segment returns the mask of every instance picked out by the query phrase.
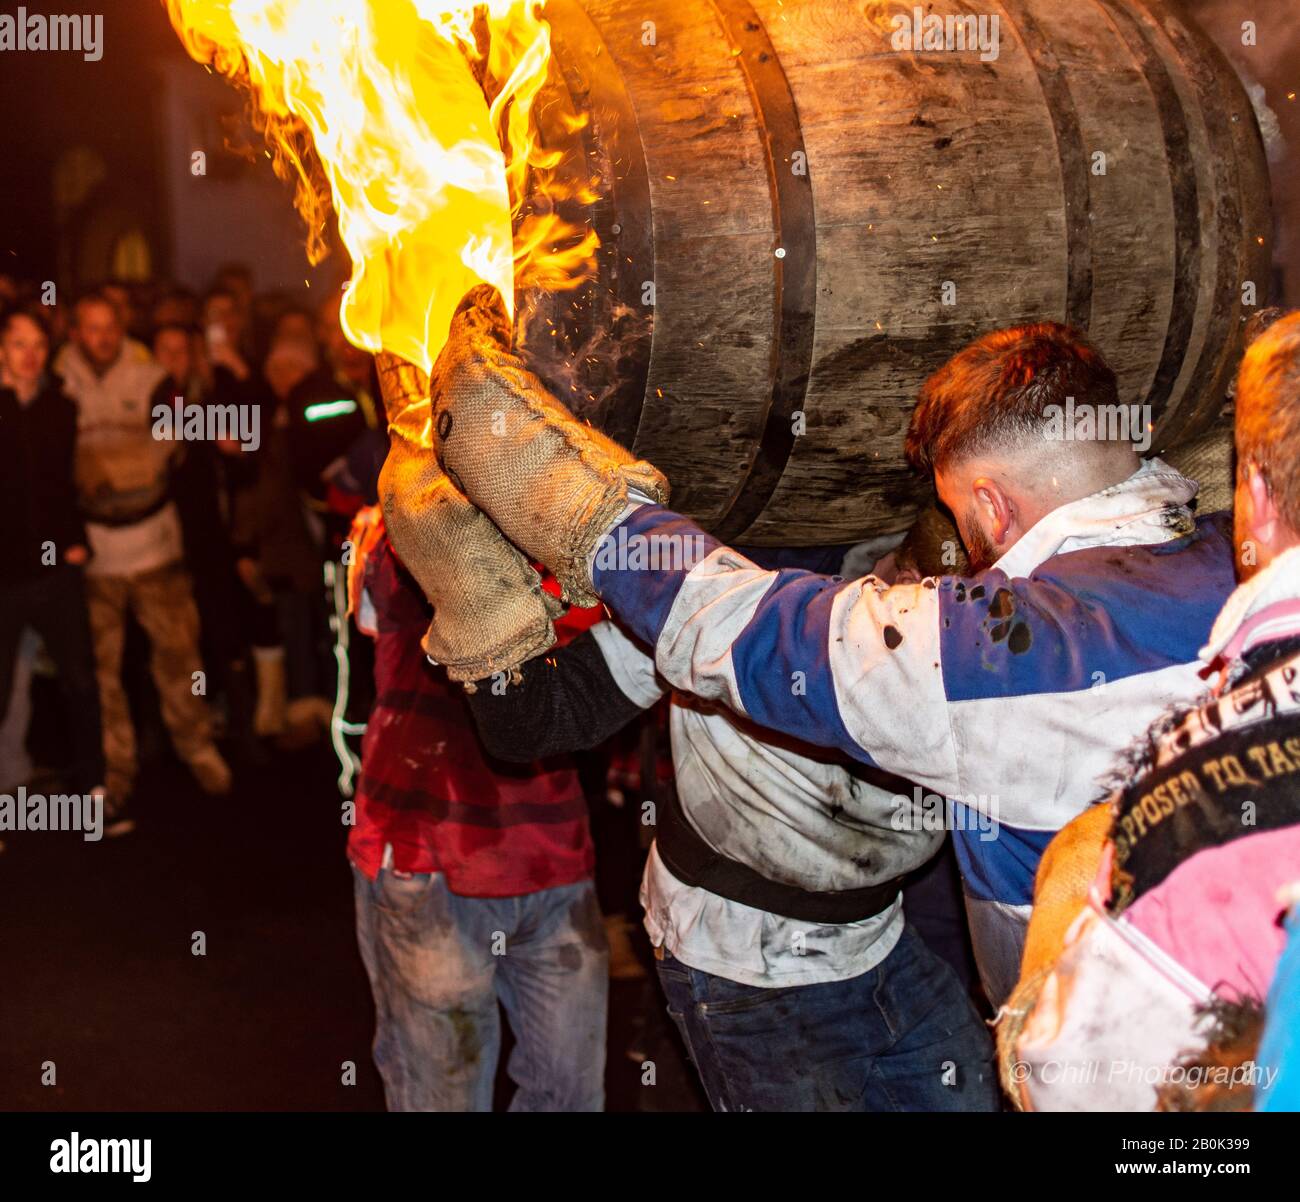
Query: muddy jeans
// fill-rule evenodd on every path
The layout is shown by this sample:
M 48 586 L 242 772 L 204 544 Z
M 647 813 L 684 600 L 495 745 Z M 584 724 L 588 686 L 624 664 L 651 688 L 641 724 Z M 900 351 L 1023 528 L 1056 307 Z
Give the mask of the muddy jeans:
M 373 882 L 353 867 L 358 943 L 372 987 L 376 1012 L 375 1058 L 390 1111 L 490 1111 L 500 1047 L 499 1001 L 504 1008 L 516 1041 L 507 1071 L 518 1087 L 510 1108 L 519 1111 L 600 1111 L 604 1104 L 608 955 L 601 916 L 590 881 L 504 899 L 462 897 L 449 892 L 442 874 L 401 876 L 382 868 Z
M 202 669 L 199 647 L 199 622 L 188 575 L 180 562 L 132 576 L 87 576 L 86 586 L 102 717 L 109 794 L 123 798 L 131 791 L 138 770 L 136 739 L 121 673 L 128 610 L 134 615 L 150 642 L 150 670 L 158 693 L 162 716 L 177 754 L 185 762 L 212 745 L 210 716 L 204 697 L 194 693 L 194 674 Z

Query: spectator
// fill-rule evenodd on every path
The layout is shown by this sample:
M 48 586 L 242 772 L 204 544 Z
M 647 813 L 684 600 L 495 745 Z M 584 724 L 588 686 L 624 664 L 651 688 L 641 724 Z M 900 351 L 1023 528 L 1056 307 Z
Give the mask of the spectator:
M 112 280 L 101 285 L 99 290 L 113 305 L 129 341 L 135 345 L 143 347 L 145 343 L 136 339 L 148 339 L 149 331 L 143 320 L 144 306 L 137 304 L 136 291 L 131 283 L 120 280 Z
M 297 430 L 302 427 L 302 386 L 319 369 L 314 347 L 292 338 L 273 345 L 264 369 L 276 405 L 259 464 L 256 509 L 256 568 L 250 579 L 275 609 L 278 648 L 258 651 L 259 688 L 265 687 L 267 697 L 282 699 L 266 711 L 266 722 L 276 722 L 290 743 L 305 742 L 320 735 L 332 714 L 327 622 L 323 579 L 326 533 L 323 517 L 326 484 L 320 476 L 327 464 L 310 459 L 310 447 L 295 446 Z M 315 466 L 315 472 L 301 467 L 304 461 Z M 299 484 L 316 485 L 314 494 Z
M 241 382 L 248 382 L 253 374 L 249 365 L 250 351 L 250 333 L 245 314 L 232 293 L 215 288 L 205 296 L 202 308 L 202 318 L 206 352 L 214 368 L 221 367 L 228 369 L 234 378 Z
M 351 519 L 361 504 L 371 505 L 377 502 L 377 483 L 389 445 L 387 423 L 372 356 L 354 346 L 342 335 L 336 303 L 326 304 L 314 329 L 323 334 L 328 368 L 302 382 L 291 395 L 290 423 L 299 422 L 293 441 L 299 449 L 299 481 L 329 512 Z M 301 309 L 285 312 L 278 327 L 280 338 L 295 344 L 306 340 L 309 315 Z M 313 407 L 340 408 L 348 401 L 354 401 L 356 410 L 340 414 L 340 421 L 311 420 Z
M 127 614 L 133 613 L 152 644 L 150 667 L 173 746 L 205 791 L 220 794 L 230 789 L 230 772 L 212 740 L 209 712 L 194 688 L 200 670 L 198 617 L 184 563 L 179 513 L 167 490 L 173 445 L 153 438 L 149 405 L 164 372 L 153 361 L 140 362 L 126 352 L 120 318 L 111 303 L 96 293 L 77 302 L 73 343 L 66 357 L 67 389 L 77 403 L 79 420 L 77 463 L 78 487 L 93 556 L 88 569 L 88 591 L 103 720 L 108 792 L 114 804 L 123 805 L 134 785 L 138 769 L 135 735 L 121 673 Z
M 291 305 L 283 310 L 276 319 L 273 327 L 271 341 L 271 346 L 283 346 L 290 343 L 295 343 L 312 351 L 314 356 L 317 352 L 316 323 L 310 311 L 299 306 Z
M 155 331 L 165 325 L 176 325 L 184 327 L 192 327 L 198 324 L 200 317 L 200 308 L 198 299 L 193 292 L 186 289 L 173 288 L 162 295 L 155 303 L 151 312 L 151 322 Z
M 180 442 L 172 462 L 171 493 L 180 517 L 186 565 L 192 579 L 200 620 L 202 657 L 226 703 L 228 731 L 250 757 L 254 756 L 248 638 L 240 621 L 239 585 L 229 527 L 228 464 L 237 472 L 240 458 L 257 450 L 247 451 L 235 439 L 223 439 Z M 176 406 L 178 425 L 184 422 L 183 406 L 204 401 L 204 385 L 199 371 L 197 331 L 181 326 L 162 326 L 154 335 L 154 356 L 167 374 L 155 390 L 151 411 L 156 415 L 160 407 Z
M 236 601 L 239 626 L 249 634 L 256 677 L 256 701 L 252 729 L 257 736 L 280 736 L 286 730 L 285 657 L 271 592 L 260 572 L 262 535 L 262 478 L 265 473 L 272 424 L 283 395 L 315 364 L 311 357 L 309 367 L 294 366 L 286 383 L 278 362 L 259 374 L 241 348 L 248 342 L 237 299 L 229 291 L 210 291 L 203 305 L 205 324 L 199 355 L 207 378 L 209 402 L 216 406 L 257 410 L 261 444 L 257 451 L 226 454 L 222 460 L 228 526 L 239 586 Z M 267 528 L 276 529 L 277 514 L 270 514 Z
M 340 510 L 334 481 L 346 477 L 348 458 L 369 433 L 375 446 L 383 442 L 382 415 L 371 356 L 348 343 L 339 323 L 337 298 L 330 298 L 318 311 L 316 329 L 326 360 L 304 370 L 317 351 L 300 311 L 289 310 L 282 314 L 265 369 L 274 390 L 285 398 L 276 410 L 260 474 L 260 576 L 274 595 L 285 653 L 288 701 L 287 722 L 293 739 L 305 739 L 313 726 L 320 727 L 330 719 L 333 667 L 322 578 L 324 560 L 335 555 L 345 533 L 351 509 Z
M 252 271 L 242 263 L 231 262 L 223 265 L 217 273 L 214 282 L 214 290 L 228 295 L 233 301 L 240 320 L 246 331 L 250 326 L 254 300 Z
M 10 310 L 0 317 L 0 507 L 9 524 L 6 570 L 0 582 L 0 706 L 10 709 L 16 661 L 25 627 L 38 632 L 56 666 L 65 703 L 71 750 L 68 778 L 74 791 L 86 793 L 103 788 L 104 771 L 99 704 L 83 574 L 88 557 L 87 534 L 77 507 L 74 473 L 77 409 L 46 369 L 49 344 L 42 310 L 31 307 Z
M 141 342 L 130 335 L 128 321 L 132 311 L 129 296 L 123 286 L 108 284 L 94 294 L 112 308 L 121 332 L 121 345 L 120 354 L 126 361 L 137 364 L 152 364 L 152 358 L 148 348 Z M 76 328 L 69 331 L 69 340 L 62 342 L 53 360 L 54 371 L 66 379 L 69 372 L 68 361 L 76 352 Z M 76 310 L 74 305 L 74 324 Z

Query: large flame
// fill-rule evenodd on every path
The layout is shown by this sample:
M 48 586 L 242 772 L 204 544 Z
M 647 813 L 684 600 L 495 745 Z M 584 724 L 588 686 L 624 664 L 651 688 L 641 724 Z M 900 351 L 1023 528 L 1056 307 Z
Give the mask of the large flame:
M 308 224 L 308 253 L 315 262 L 324 256 L 330 203 L 353 271 L 340 311 L 349 340 L 371 352 L 389 351 L 428 371 L 442 346 L 455 305 L 480 280 L 496 286 L 513 307 L 515 286 L 570 287 L 590 274 L 597 242 L 594 232 L 567 224 L 554 210 L 561 191 L 553 177 L 560 155 L 540 148 L 533 104 L 546 80 L 550 56 L 549 27 L 531 0 L 165 0 L 174 25 L 191 56 L 251 88 L 278 167 L 297 177 L 297 204 Z

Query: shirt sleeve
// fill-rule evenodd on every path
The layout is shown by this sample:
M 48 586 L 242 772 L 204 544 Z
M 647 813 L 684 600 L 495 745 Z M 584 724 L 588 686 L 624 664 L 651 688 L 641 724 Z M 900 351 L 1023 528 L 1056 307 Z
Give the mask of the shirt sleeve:
M 467 699 L 484 745 L 492 756 L 507 762 L 523 763 L 594 748 L 620 730 L 658 699 L 648 682 L 645 664 L 653 674 L 653 665 L 646 654 L 637 650 L 624 636 L 597 635 L 604 623 L 551 654 L 528 662 L 521 669 L 522 681 L 497 694 L 486 680 Z M 617 666 L 612 668 L 603 648 L 618 645 Z M 635 662 L 638 655 L 645 665 Z
M 728 708 L 762 725 L 819 746 L 838 748 L 856 759 L 951 794 L 959 787 L 957 761 L 940 661 L 940 607 L 936 582 L 889 587 L 870 576 L 852 582 L 802 571 L 764 571 L 687 520 L 658 506 L 644 505 L 628 512 L 600 545 L 593 560 L 593 580 L 604 601 L 632 633 L 653 649 L 658 670 L 671 685 Z

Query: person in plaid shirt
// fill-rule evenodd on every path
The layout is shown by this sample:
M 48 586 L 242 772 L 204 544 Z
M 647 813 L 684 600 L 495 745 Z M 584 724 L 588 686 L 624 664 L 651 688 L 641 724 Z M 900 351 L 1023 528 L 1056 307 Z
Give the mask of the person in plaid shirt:
M 601 1110 L 603 1103 L 609 953 L 593 883 L 594 856 L 584 795 L 571 760 L 557 759 L 523 767 L 492 760 L 479 742 L 462 690 L 427 659 L 420 643 L 431 618 L 427 601 L 390 546 L 376 510 L 362 512 L 352 534 L 351 602 L 360 628 L 375 640 L 375 701 L 362 746 L 362 767 L 348 852 L 354 875 L 358 943 L 373 990 L 377 1026 L 373 1049 L 390 1110 L 490 1111 L 500 1044 L 499 1001 L 518 1041 L 507 1070 L 518 1087 L 511 1110 Z M 569 633 L 593 619 L 579 612 L 568 621 Z

